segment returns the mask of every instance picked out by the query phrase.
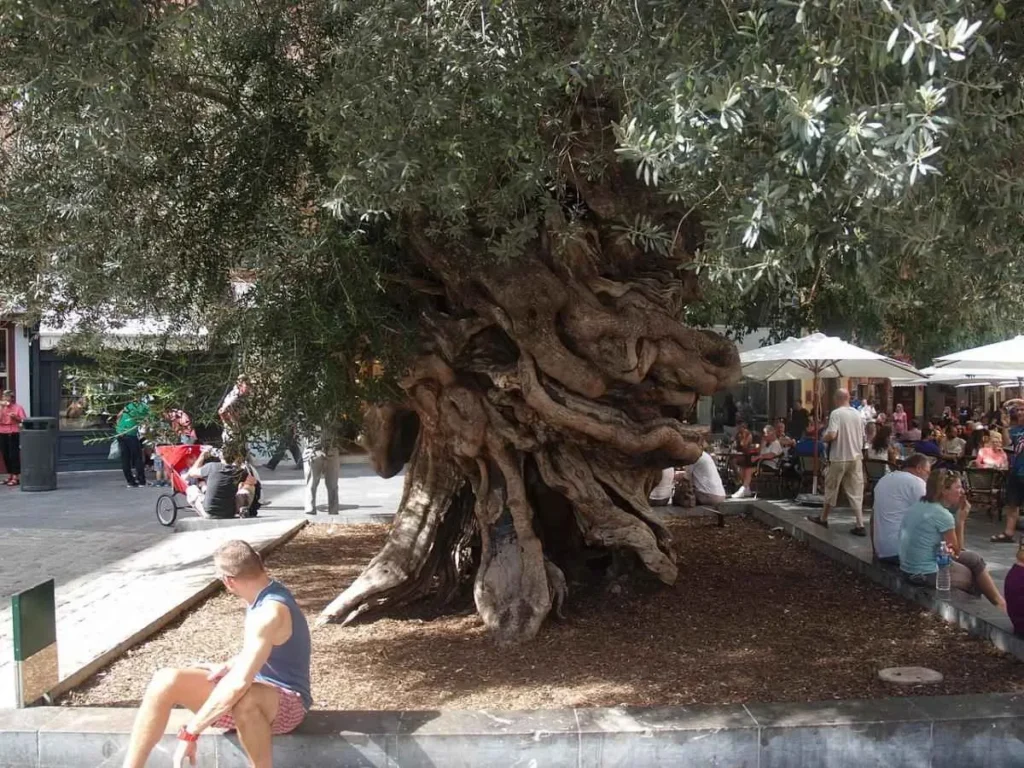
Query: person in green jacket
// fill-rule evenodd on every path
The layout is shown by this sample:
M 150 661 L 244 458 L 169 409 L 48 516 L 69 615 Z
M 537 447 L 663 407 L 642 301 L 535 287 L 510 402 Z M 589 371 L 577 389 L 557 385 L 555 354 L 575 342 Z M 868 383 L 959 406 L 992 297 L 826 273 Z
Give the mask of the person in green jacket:
M 136 488 L 146 485 L 145 470 L 145 462 L 138 428 L 150 417 L 150 410 L 142 395 L 145 386 L 140 383 L 137 388 L 139 393 L 136 399 L 126 405 L 117 416 L 115 430 L 121 458 L 122 468 L 128 488 Z

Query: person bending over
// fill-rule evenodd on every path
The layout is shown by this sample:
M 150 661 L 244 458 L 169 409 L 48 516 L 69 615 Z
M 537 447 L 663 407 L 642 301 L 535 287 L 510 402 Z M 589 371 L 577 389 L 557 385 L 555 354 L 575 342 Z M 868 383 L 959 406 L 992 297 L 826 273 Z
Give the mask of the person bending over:
M 225 542 L 214 554 L 215 570 L 229 592 L 247 604 L 242 651 L 228 663 L 183 669 L 164 668 L 155 673 L 146 691 L 133 727 L 123 768 L 144 768 L 150 753 L 164 733 L 172 708 L 179 705 L 195 713 L 178 732 L 179 743 L 174 758 L 174 768 L 195 763 L 198 737 L 209 727 L 235 730 L 252 768 L 272 768 L 272 737 L 289 733 L 300 725 L 312 704 L 310 685 L 311 640 L 307 622 L 291 592 L 268 575 L 258 553 L 244 541 Z

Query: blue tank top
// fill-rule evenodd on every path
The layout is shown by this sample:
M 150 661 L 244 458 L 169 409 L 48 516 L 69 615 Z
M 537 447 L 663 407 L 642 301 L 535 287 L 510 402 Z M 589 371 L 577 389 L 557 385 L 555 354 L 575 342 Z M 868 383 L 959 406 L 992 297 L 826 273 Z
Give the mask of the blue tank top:
M 307 711 L 312 705 L 310 678 L 311 646 L 310 633 L 307 622 L 294 597 L 289 590 L 277 581 L 273 581 L 261 591 L 254 602 L 246 609 L 250 613 L 268 601 L 280 602 L 288 608 L 291 617 L 292 629 L 291 635 L 286 642 L 273 648 L 267 661 L 255 677 L 255 681 L 265 682 L 294 692 L 300 695 Z

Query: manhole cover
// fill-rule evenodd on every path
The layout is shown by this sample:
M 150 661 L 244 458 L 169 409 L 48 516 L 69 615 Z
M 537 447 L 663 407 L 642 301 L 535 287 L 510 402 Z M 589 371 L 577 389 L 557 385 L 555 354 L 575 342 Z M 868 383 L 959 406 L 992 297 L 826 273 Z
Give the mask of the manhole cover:
M 879 673 L 879 678 L 886 682 L 905 685 L 934 684 L 942 682 L 944 678 L 942 674 L 932 669 L 912 666 L 913 667 L 898 667 L 882 669 Z

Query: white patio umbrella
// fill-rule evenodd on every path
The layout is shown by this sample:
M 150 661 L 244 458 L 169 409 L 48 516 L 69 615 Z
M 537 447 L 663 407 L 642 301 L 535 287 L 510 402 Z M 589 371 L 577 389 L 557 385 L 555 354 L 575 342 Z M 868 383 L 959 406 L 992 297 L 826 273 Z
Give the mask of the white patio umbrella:
M 984 369 L 1000 371 L 1017 370 L 1024 370 L 1024 336 L 1019 335 L 1011 339 L 996 343 L 982 346 L 935 358 L 935 368 L 962 368 Z
M 861 378 L 920 379 L 923 375 L 913 366 L 856 346 L 835 337 L 815 333 L 801 338 L 791 337 L 780 343 L 741 353 L 740 358 L 743 375 L 747 378 L 764 381 L 798 380 L 810 376 L 813 380 L 815 423 L 820 422 L 819 379 L 855 377 Z M 817 495 L 818 453 L 815 449 L 812 494 Z

